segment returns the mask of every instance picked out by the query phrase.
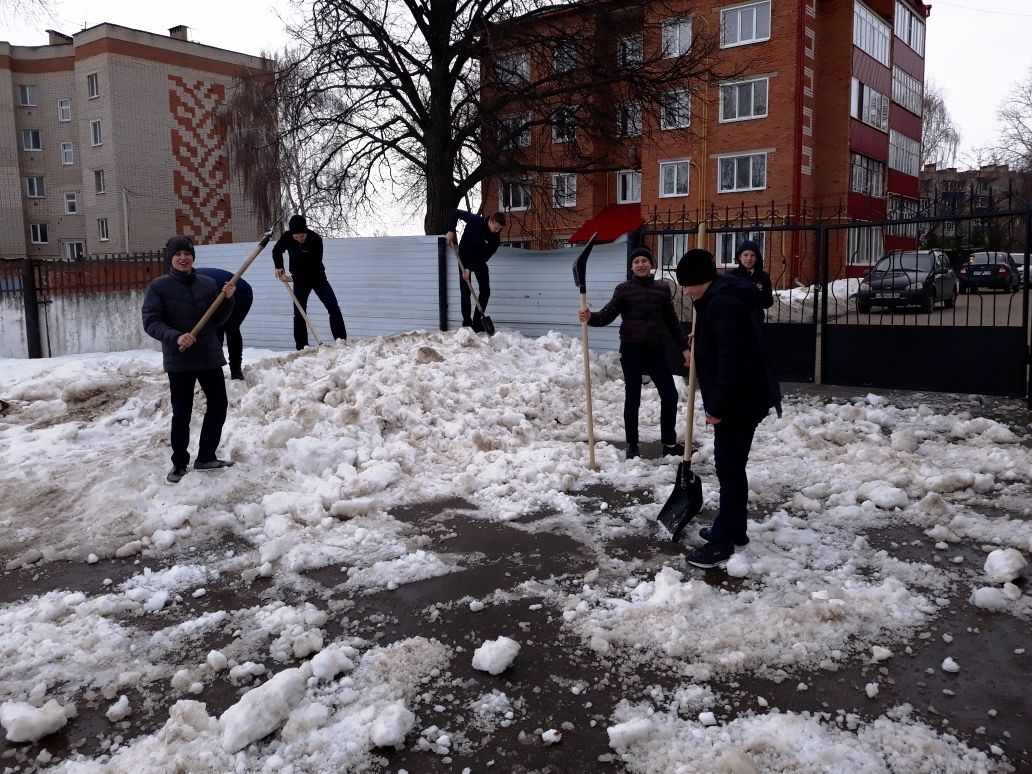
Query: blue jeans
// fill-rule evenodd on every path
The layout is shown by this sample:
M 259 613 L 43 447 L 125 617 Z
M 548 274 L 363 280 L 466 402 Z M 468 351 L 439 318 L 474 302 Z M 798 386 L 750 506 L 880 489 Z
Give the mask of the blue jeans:
M 721 543 L 744 542 L 746 538 L 749 485 L 746 468 L 757 423 L 745 421 L 724 420 L 714 426 L 714 455 L 716 472 L 719 484 L 719 512 L 710 530 L 709 537 L 710 542 Z
M 620 346 L 621 364 L 623 370 L 625 385 L 624 420 L 625 426 L 625 437 L 628 444 L 638 444 L 638 420 L 643 374 L 647 374 L 656 386 L 661 399 L 661 440 L 664 445 L 673 445 L 676 441 L 676 431 L 675 427 L 678 395 L 674 380 L 665 356 L 665 349 L 663 345 L 652 346 L 622 342 Z
M 325 276 L 317 279 L 301 277 L 294 274 L 294 293 L 301 308 L 307 311 L 307 302 L 310 294 L 313 290 L 328 312 L 331 332 L 334 339 L 347 339 L 347 333 L 341 310 L 333 290 Z M 296 347 L 299 351 L 308 345 L 308 332 L 307 325 L 299 310 L 295 307 L 293 319 L 293 329 Z

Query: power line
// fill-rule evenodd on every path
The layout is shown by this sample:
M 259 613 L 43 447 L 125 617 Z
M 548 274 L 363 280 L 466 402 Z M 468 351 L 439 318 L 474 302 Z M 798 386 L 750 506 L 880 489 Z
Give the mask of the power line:
M 1032 17 L 1032 13 L 1026 13 L 977 8 L 970 7 L 948 2 L 944 2 L 944 0 L 936 0 L 936 5 L 942 5 L 969 11 L 985 13 L 1000 16 Z

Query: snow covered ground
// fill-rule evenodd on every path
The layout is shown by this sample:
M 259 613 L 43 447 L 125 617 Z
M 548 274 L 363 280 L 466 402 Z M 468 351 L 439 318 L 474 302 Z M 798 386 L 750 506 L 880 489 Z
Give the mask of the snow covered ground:
M 561 770 L 662 771 L 1012 771 L 1032 764 L 1010 729 L 1029 725 L 1027 704 L 1010 709 L 966 680 L 988 671 L 1028 676 L 1029 599 L 1025 561 L 1032 553 L 1032 458 L 1026 414 L 1009 425 L 939 402 L 789 397 L 784 417 L 760 425 L 751 460 L 752 540 L 721 573 L 689 570 L 654 518 L 673 481 L 676 459 L 623 460 L 621 370 L 613 352 L 592 360 L 598 471 L 588 471 L 580 342 L 554 333 L 534 340 L 504 331 L 490 339 L 462 330 L 339 343 L 295 354 L 245 353 L 246 382 L 228 382 L 231 406 L 220 452 L 238 465 L 167 485 L 168 385 L 157 352 L 135 352 L 0 363 L 0 558 L 4 565 L 0 636 L 0 768 L 11 771 L 339 771 L 512 770 L 515 760 L 550 761 Z M 711 434 L 699 423 L 694 467 L 703 475 L 707 517 L 717 505 Z M 658 441 L 658 399 L 647 385 L 640 415 L 645 440 Z M 935 707 L 908 702 L 902 674 L 916 674 L 914 692 L 944 683 Z M 985 722 L 969 733 L 950 718 L 950 703 L 973 705 Z M 952 623 L 977 618 L 989 629 Z

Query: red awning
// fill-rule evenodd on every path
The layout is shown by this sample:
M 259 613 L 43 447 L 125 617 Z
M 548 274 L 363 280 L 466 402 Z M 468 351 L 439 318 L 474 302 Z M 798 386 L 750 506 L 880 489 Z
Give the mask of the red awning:
M 569 239 L 570 243 L 586 243 L 593 233 L 598 233 L 597 243 L 603 243 L 612 242 L 626 233 L 637 230 L 643 222 L 639 203 L 631 204 L 615 204 L 606 206 L 603 210 L 583 224 Z

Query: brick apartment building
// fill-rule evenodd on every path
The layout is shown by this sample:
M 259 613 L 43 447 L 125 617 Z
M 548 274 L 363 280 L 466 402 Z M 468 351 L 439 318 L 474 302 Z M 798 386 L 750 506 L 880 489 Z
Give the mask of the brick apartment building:
M 599 151 L 617 171 L 583 174 L 558 172 L 513 180 L 493 180 L 484 187 L 484 211 L 506 210 L 511 224 L 504 233 L 511 244 L 537 248 L 585 241 L 593 230 L 609 241 L 647 221 L 651 227 L 686 223 L 698 209 L 770 211 L 773 203 L 782 218 L 805 207 L 845 208 L 849 217 L 871 222 L 911 215 L 917 209 L 924 65 L 925 20 L 931 8 L 920 0 L 763 0 L 720 4 L 658 0 L 619 2 L 627 23 L 606 54 L 616 57 L 629 50 L 655 51 L 667 57 L 690 47 L 693 32 L 722 31 L 717 54 L 743 74 L 733 81 L 708 86 L 687 84 L 688 103 L 679 115 L 645 105 L 637 107 L 637 120 L 627 121 L 625 105 L 596 104 L 593 109 L 613 113 L 613 137 Z M 855 228 L 832 245 L 832 276 L 858 275 L 887 249 L 915 246 L 915 235 L 907 229 Z M 813 277 L 812 252 L 798 237 L 766 241 L 767 259 L 791 268 L 786 278 Z M 576 62 L 577 41 L 558 40 L 555 47 L 568 55 L 536 61 L 505 65 L 509 73 L 523 69 L 535 81 L 560 63 Z M 708 234 L 707 245 L 725 266 L 733 263 L 736 245 L 747 237 L 764 242 L 764 233 Z M 547 158 L 552 143 L 563 141 L 555 131 L 535 127 L 524 151 L 526 160 Z M 658 244 L 664 261 L 676 260 L 695 237 L 673 233 Z M 585 4 L 575 4 L 556 12 L 580 25 Z M 522 55 L 518 47 L 504 52 L 508 60 Z M 528 16 L 527 30 L 540 22 Z
M 271 61 L 188 41 L 186 26 L 175 27 L 165 36 L 104 23 L 69 36 L 51 30 L 46 46 L 16 46 L 0 43 L 0 259 L 29 257 L 73 260 L 84 255 L 160 249 L 169 235 L 177 232 L 192 236 L 198 243 L 221 243 L 254 237 L 262 230 L 241 187 L 219 112 L 242 72 L 271 71 Z

